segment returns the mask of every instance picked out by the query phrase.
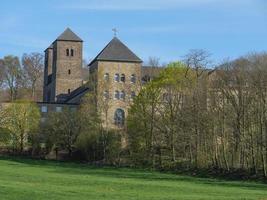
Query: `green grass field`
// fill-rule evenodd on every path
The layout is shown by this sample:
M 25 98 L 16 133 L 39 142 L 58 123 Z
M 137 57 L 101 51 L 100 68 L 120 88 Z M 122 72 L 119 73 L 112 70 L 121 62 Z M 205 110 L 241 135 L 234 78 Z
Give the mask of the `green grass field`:
M 46 161 L 38 161 L 18 159 L 12 159 L 0 158 L 0 200 L 7 200 L 77 200 L 101 200 L 105 199 L 112 200 L 122 199 L 163 200 L 163 199 L 170 200 L 211 200 L 229 200 L 254 199 L 267 200 L 267 185 L 256 183 L 229 181 L 223 181 L 212 179 L 197 178 L 170 174 L 129 169 L 101 168 L 90 167 L 82 164 L 62 163 Z

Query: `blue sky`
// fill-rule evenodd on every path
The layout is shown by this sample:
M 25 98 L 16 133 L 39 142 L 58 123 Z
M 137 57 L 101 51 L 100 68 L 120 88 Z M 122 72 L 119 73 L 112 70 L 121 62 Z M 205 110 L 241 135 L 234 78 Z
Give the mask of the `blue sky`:
M 10 54 L 20 56 L 24 53 L 41 52 L 48 47 L 68 26 L 84 40 L 84 59 L 91 60 L 113 37 L 112 27 L 116 27 L 118 31 L 118 37 L 146 62 L 149 56 L 158 57 L 164 63 L 181 59 L 190 49 L 204 49 L 210 52 L 215 63 L 219 63 L 226 58 L 232 59 L 250 52 L 259 52 L 267 50 L 267 0 L 2 0 L 0 6 L 0 57 Z

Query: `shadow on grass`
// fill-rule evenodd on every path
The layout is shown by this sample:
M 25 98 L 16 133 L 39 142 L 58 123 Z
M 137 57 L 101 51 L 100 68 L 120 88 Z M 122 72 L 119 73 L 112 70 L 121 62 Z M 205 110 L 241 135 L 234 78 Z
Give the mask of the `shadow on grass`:
M 11 157 L 1 157 L 0 155 L 0 160 L 13 162 L 30 166 L 45 168 L 54 173 L 61 174 L 82 175 L 86 175 L 102 177 L 106 177 L 122 179 L 137 179 L 147 181 L 179 181 L 197 184 L 204 184 L 212 186 L 216 186 L 246 188 L 252 190 L 265 189 L 267 192 L 267 184 L 260 183 L 256 182 L 232 181 L 221 180 L 209 178 L 201 178 L 189 176 L 180 175 L 168 173 L 161 173 L 159 172 L 146 170 L 129 168 L 121 168 L 102 166 L 103 167 L 98 166 L 90 165 L 86 163 L 62 162 L 58 161 L 40 160 L 34 160 L 29 158 Z M 10 165 L 16 165 L 11 163 L 10 163 Z

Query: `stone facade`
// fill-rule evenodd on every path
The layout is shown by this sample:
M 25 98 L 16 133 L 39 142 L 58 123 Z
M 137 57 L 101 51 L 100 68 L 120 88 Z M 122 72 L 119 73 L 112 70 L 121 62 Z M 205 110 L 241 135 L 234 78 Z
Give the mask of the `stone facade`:
M 52 75 L 53 57 L 53 45 L 52 45 L 46 49 L 45 52 L 45 62 L 44 67 L 45 65 L 44 72 L 44 78 L 43 95 L 43 100 L 44 102 L 48 102 L 51 101 L 51 84 L 50 84 L 52 81 Z
M 118 127 L 114 122 L 117 109 L 121 109 L 124 113 L 124 117 L 126 117 L 128 113 L 128 110 L 132 102 L 135 95 L 137 95 L 141 87 L 141 63 L 133 62 L 106 61 L 105 61 L 97 61 L 95 64 L 95 70 L 90 73 L 97 73 L 97 82 L 98 104 L 98 108 L 101 109 L 102 119 L 104 122 L 104 126 L 111 128 Z
M 82 75 L 82 41 L 65 40 L 61 40 L 57 39 L 53 43 L 45 52 L 44 88 L 44 92 L 43 101 L 46 102 L 56 102 L 60 101 L 77 88 L 83 84 Z
M 54 54 L 56 54 L 56 59 L 54 59 L 54 63 L 53 74 L 55 74 L 55 84 L 54 88 L 56 100 L 57 100 L 58 95 L 67 94 L 68 94 L 74 90 L 82 85 L 82 77 L 81 73 L 82 65 L 82 42 L 62 41 L 58 41 L 57 40 Z M 68 57 L 66 54 L 66 50 L 69 49 L 69 51 L 73 50 L 73 55 L 72 57 L 70 52 Z

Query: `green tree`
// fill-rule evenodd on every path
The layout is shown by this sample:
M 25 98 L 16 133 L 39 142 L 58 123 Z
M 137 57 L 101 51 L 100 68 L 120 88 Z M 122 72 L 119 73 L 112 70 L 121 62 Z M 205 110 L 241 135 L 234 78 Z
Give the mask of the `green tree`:
M 2 79 L 4 84 L 5 84 L 9 91 L 10 99 L 12 101 L 16 99 L 18 92 L 18 90 L 22 83 L 22 71 L 20 63 L 18 57 L 9 55 L 10 56 L 6 56 L 1 60 L 0 61 L 0 68 L 2 68 L 3 75 Z
M 149 165 L 155 166 L 155 156 L 158 156 L 159 165 L 162 165 L 162 153 L 168 151 L 167 155 L 171 161 L 176 161 L 176 153 L 179 148 L 177 143 L 180 139 L 182 132 L 181 127 L 184 123 L 182 116 L 184 109 L 185 102 L 190 95 L 191 88 L 194 84 L 194 80 L 193 73 L 186 68 L 186 66 L 178 62 L 169 64 L 167 68 L 163 70 L 159 77 L 147 84 L 136 98 L 129 112 L 128 121 L 128 129 L 130 149 L 133 157 L 137 161 L 141 159 L 142 162 L 148 161 Z
M 160 89 L 155 85 L 153 81 L 144 88 L 134 100 L 134 102 L 129 111 L 128 119 L 127 119 L 129 147 L 131 152 L 131 156 L 134 163 L 139 164 L 153 165 L 156 145 L 156 112 L 160 98 Z
M 34 103 L 27 101 L 17 101 L 10 104 L 5 108 L 4 109 L 4 123 L 2 123 L 1 127 L 11 133 L 11 137 L 10 142 L 11 142 L 14 149 L 17 149 L 22 153 L 26 144 L 28 144 L 28 139 L 30 135 L 35 134 L 36 134 L 39 127 L 40 118 L 40 114 L 38 106 Z
M 81 128 L 80 131 L 76 144 L 77 144 L 77 148 L 82 152 L 87 160 L 97 160 L 99 156 L 98 157 L 99 151 L 98 153 L 100 142 L 101 132 L 103 131 L 102 124 L 97 106 L 97 97 L 94 92 L 89 92 L 83 98 L 80 107 L 78 111 L 79 115 L 79 120 Z
M 66 107 L 61 111 L 63 112 L 55 112 L 50 114 L 45 124 L 46 144 L 48 148 L 48 149 L 52 149 L 56 151 L 56 157 L 57 155 L 58 150 L 67 150 L 70 158 L 72 155 L 72 153 L 75 148 L 75 143 L 79 134 L 80 130 L 77 113 L 72 110 L 71 109 Z

